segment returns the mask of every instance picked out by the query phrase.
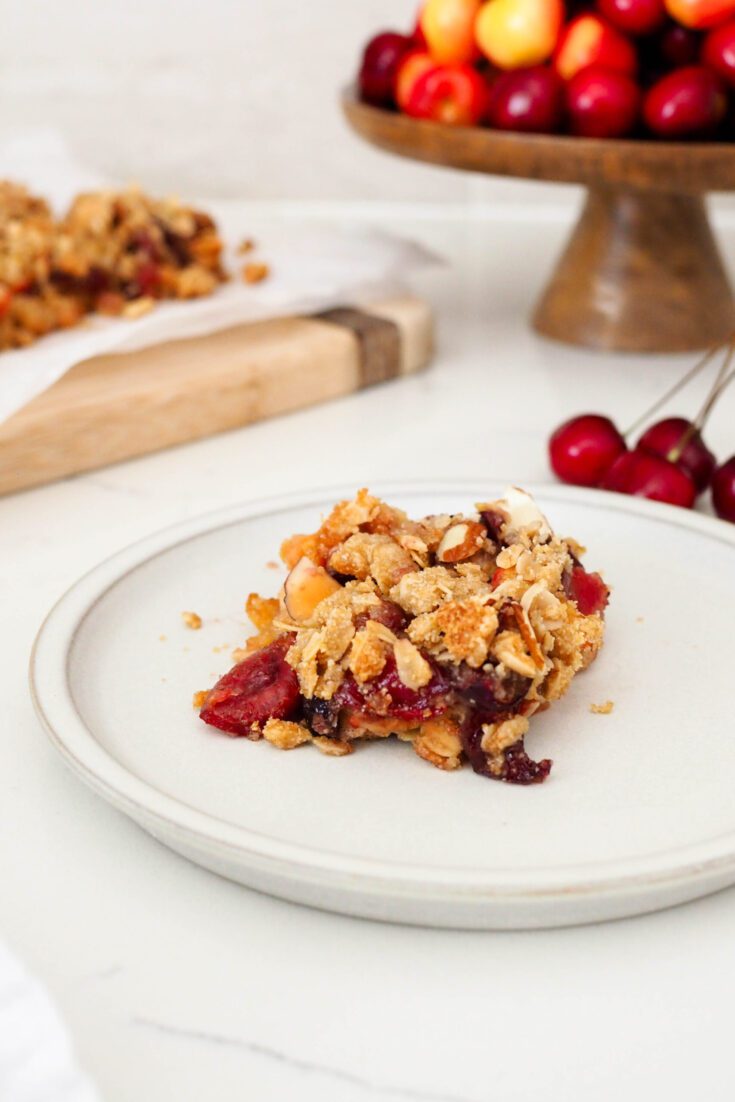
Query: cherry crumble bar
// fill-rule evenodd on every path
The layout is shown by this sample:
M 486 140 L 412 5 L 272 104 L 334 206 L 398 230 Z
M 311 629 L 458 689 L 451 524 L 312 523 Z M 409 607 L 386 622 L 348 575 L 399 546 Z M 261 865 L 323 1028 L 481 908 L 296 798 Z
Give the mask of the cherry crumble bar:
M 512 487 L 501 500 L 478 505 L 475 514 L 429 516 L 415 522 L 362 489 L 353 500 L 339 503 L 315 534 L 291 536 L 280 552 L 290 570 L 279 599 L 250 595 L 246 608 L 258 632 L 235 657 L 238 663 L 207 694 L 198 694 L 202 720 L 232 735 L 265 740 L 284 750 L 312 741 L 323 753 L 340 756 L 350 753 L 356 739 L 395 736 L 410 743 L 418 755 L 443 770 L 457 769 L 465 760 L 480 774 L 518 784 L 543 782 L 551 769 L 551 760 L 533 761 L 523 747 L 531 716 L 563 696 L 575 674 L 589 665 L 602 645 L 604 611 L 610 592 L 598 574 L 588 573 L 580 564 L 581 546 L 556 537 L 528 493 Z
M 56 233 L 56 225 L 46 202 L 28 192 L 23 186 L 0 180 L 0 350 L 23 347 L 44 334 L 76 324 L 84 314 L 84 308 L 77 296 L 56 286 L 52 277 L 52 262 Z
M 57 223 L 44 200 L 31 194 L 21 185 L 0 181 L 0 350 L 23 347 L 47 333 L 75 325 L 92 311 L 135 317 L 149 309 L 157 299 L 169 298 L 186 299 L 210 294 L 226 277 L 221 265 L 222 244 L 212 219 L 206 214 L 182 205 L 177 199 L 153 199 L 134 187 L 123 191 L 101 191 L 77 196 L 65 218 Z
M 125 312 L 126 304 L 139 299 L 192 298 L 210 294 L 225 277 L 221 264 L 222 243 L 211 218 L 202 212 L 184 206 L 175 198 L 153 199 L 134 187 L 123 191 L 100 191 L 77 196 L 61 225 L 55 241 L 54 264 L 56 280 L 66 283 L 84 297 L 89 309 L 115 314 Z

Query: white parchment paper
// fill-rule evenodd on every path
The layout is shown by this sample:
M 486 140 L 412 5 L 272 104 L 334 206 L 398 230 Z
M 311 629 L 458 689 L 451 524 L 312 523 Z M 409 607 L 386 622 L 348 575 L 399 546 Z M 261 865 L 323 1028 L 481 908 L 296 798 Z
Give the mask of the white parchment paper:
M 242 235 L 228 240 L 226 221 L 218 220 L 226 241 L 225 265 L 234 278 L 207 298 L 184 302 L 165 302 L 138 320 L 92 317 L 74 329 L 44 337 L 27 349 L 0 352 L 0 421 L 4 420 L 60 378 L 70 367 L 97 354 L 130 351 L 171 340 L 200 336 L 246 322 L 315 311 L 393 293 L 411 272 L 437 262 L 437 258 L 411 242 L 378 233 L 343 233 L 333 229 L 302 229 L 291 221 L 257 241 L 258 251 L 251 257 L 268 263 L 271 275 L 260 284 L 246 285 L 238 276 L 246 259 L 235 252 L 242 236 L 248 235 L 244 224 Z M 21 182 L 48 199 L 57 212 L 62 212 L 77 192 L 112 183 L 77 163 L 62 139 L 54 132 L 41 131 L 15 140 L 0 149 L 0 176 Z M 217 203 L 204 205 L 217 218 Z

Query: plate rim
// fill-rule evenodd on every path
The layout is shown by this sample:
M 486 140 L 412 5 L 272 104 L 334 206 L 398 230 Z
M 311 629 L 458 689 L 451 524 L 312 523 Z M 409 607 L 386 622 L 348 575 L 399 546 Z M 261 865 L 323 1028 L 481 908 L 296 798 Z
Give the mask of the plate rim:
M 356 491 L 354 482 L 254 498 L 168 525 L 122 548 L 85 573 L 61 595 L 42 622 L 33 644 L 29 667 L 30 692 L 35 711 L 53 746 L 73 772 L 108 802 L 155 833 L 154 827 L 187 839 L 188 843 L 284 877 L 365 895 L 441 899 L 450 903 L 479 897 L 485 900 L 545 900 L 565 897 L 631 894 L 653 886 L 680 886 L 692 881 L 735 873 L 735 829 L 708 839 L 641 856 L 542 868 L 529 866 L 518 869 L 477 869 L 419 865 L 368 857 L 357 857 L 276 839 L 193 808 L 137 776 L 99 743 L 75 706 L 69 679 L 68 662 L 76 635 L 88 615 L 112 587 L 152 558 L 216 529 L 299 507 L 324 506 Z M 623 512 L 693 531 L 735 547 L 735 528 L 714 517 L 645 499 L 547 482 L 524 483 L 530 492 L 557 501 Z M 384 496 L 435 491 L 484 496 L 503 482 L 496 479 L 446 478 L 434 479 L 376 480 L 374 490 Z

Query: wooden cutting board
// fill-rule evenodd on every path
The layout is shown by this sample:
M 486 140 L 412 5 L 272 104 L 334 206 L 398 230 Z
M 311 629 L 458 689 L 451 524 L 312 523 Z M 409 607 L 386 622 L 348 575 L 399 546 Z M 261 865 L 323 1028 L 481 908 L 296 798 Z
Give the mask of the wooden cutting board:
M 0 494 L 6 494 L 339 397 L 359 389 L 419 370 L 429 362 L 433 348 L 433 319 L 428 305 L 415 297 L 402 297 L 374 304 L 363 310 L 344 308 L 309 317 L 291 317 L 245 325 L 204 337 L 167 343 L 133 353 L 100 356 L 78 364 L 57 383 L 0 426 Z

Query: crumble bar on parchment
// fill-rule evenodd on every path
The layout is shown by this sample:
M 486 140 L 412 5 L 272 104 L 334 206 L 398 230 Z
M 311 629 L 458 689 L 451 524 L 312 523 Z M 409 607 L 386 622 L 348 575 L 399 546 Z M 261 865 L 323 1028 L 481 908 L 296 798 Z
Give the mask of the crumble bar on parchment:
M 135 188 L 119 191 L 101 191 L 77 196 L 65 217 L 57 222 L 45 201 L 12 182 L 0 181 L 0 350 L 26 347 L 43 335 L 75 325 L 92 311 L 131 318 L 141 316 L 160 299 L 187 299 L 211 294 L 226 277 L 221 264 L 222 243 L 210 215 L 183 205 L 176 198 L 154 199 Z

